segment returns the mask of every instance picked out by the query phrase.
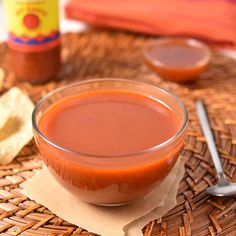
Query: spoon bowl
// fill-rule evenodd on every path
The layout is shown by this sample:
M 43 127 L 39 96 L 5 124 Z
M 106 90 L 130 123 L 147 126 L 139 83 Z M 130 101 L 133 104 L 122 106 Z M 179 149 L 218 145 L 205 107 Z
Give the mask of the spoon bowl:
M 232 183 L 228 182 L 227 184 L 223 185 L 221 185 L 217 184 L 206 189 L 206 192 L 211 195 L 223 197 L 224 196 L 230 196 L 228 197 L 236 196 L 236 183 Z
M 216 170 L 218 179 L 218 183 L 217 184 L 206 189 L 206 192 L 211 195 L 223 197 L 224 196 L 236 196 L 236 183 L 230 183 L 224 173 L 219 154 L 216 147 L 213 134 L 212 133 L 204 104 L 202 101 L 197 101 L 196 105 L 196 109 L 204 135 L 205 135 L 207 144 Z

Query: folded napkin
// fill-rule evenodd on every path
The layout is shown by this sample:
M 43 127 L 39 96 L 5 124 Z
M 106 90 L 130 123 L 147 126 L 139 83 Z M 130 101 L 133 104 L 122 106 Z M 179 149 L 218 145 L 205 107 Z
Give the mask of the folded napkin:
M 84 1 L 74 0 L 70 0 L 66 6 L 66 17 L 87 22 L 95 26 L 114 28 L 118 28 L 133 31 L 157 35 L 161 35 L 176 36 L 176 35 L 187 36 L 203 39 L 209 41 L 232 45 L 236 47 L 236 1 L 232 0 L 161 0 L 125 0 L 121 1 L 105 0 L 88 0 Z

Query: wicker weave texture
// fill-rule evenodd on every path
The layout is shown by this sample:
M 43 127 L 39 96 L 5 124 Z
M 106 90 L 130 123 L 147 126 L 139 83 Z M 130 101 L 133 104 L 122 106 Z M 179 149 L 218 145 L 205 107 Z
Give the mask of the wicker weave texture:
M 90 78 L 118 77 L 144 81 L 162 87 L 179 95 L 185 103 L 189 112 L 189 125 L 187 138 L 182 155 L 187 159 L 185 175 L 180 185 L 177 198 L 178 205 L 163 217 L 148 224 L 143 230 L 145 236 L 169 235 L 194 236 L 218 235 L 236 236 L 236 203 L 235 198 L 221 198 L 209 197 L 204 190 L 216 182 L 215 172 L 195 111 L 195 101 L 200 98 L 204 100 L 207 106 L 212 127 L 225 172 L 230 179 L 236 182 L 236 62 L 217 53 L 213 53 L 212 60 L 208 70 L 194 83 L 182 85 L 162 80 L 150 71 L 143 62 L 142 47 L 152 38 L 121 32 L 93 31 L 80 34 L 68 34 L 63 36 L 62 54 L 63 66 L 61 73 L 58 79 L 43 85 L 32 85 L 16 81 L 12 72 L 5 44 L 0 45 L 0 67 L 4 69 L 6 76 L 3 87 L 0 92 L 2 93 L 13 86 L 18 86 L 28 93 L 32 100 L 36 102 L 51 90 L 61 85 L 76 81 L 80 81 Z M 20 193 L 19 184 L 33 176 L 37 170 L 43 165 L 33 141 L 27 145 L 10 165 L 0 167 L 0 235 L 27 235 L 31 236 L 48 235 L 94 235 L 78 227 L 70 224 L 59 218 L 43 206 L 27 198 Z

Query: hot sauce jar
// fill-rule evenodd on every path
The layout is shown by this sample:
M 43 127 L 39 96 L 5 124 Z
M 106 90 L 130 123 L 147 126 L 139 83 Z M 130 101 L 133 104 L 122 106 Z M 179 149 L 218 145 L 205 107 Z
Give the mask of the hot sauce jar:
M 38 83 L 47 81 L 56 77 L 60 69 L 61 64 L 60 55 L 60 42 L 59 21 L 58 0 L 4 0 L 5 11 L 8 33 L 8 41 L 7 43 L 9 48 L 11 61 L 11 65 L 16 77 L 20 80 L 22 80 L 34 83 Z

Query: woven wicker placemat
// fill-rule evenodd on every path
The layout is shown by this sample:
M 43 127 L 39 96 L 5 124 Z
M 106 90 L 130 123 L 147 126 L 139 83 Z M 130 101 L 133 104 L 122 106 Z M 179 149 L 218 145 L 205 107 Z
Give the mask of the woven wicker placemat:
M 63 68 L 58 80 L 44 85 L 31 85 L 27 83 L 20 83 L 16 81 L 12 72 L 5 43 L 0 45 L 0 67 L 4 69 L 6 76 L 1 93 L 15 85 L 26 91 L 35 103 L 51 90 L 61 85 L 90 78 L 109 77 L 119 77 L 145 81 L 162 87 L 179 95 L 187 106 L 189 113 L 189 128 L 185 146 L 182 155 L 187 158 L 186 171 L 179 188 L 177 199 L 178 205 L 162 218 L 152 222 L 143 229 L 144 235 L 163 235 L 184 235 L 188 236 L 223 235 L 236 236 L 236 203 L 235 198 L 219 198 L 209 197 L 204 190 L 216 182 L 215 173 L 209 153 L 196 116 L 194 103 L 197 98 L 203 99 L 207 105 L 212 127 L 225 171 L 227 175 L 232 181 L 236 181 L 236 62 L 232 60 L 214 52 L 210 66 L 207 72 L 200 77 L 195 83 L 184 85 L 179 85 L 171 82 L 163 81 L 154 74 L 145 66 L 142 55 L 142 49 L 145 43 L 152 39 L 142 36 L 120 32 L 102 31 L 93 30 L 89 32 L 78 34 L 68 34 L 63 36 L 62 56 L 63 60 Z M 33 141 L 25 147 L 11 164 L 6 166 L 0 166 L 0 235 L 81 235 L 93 235 L 78 227 L 70 224 L 59 218 L 43 206 L 27 198 L 20 193 L 19 184 L 32 177 L 42 164 Z

